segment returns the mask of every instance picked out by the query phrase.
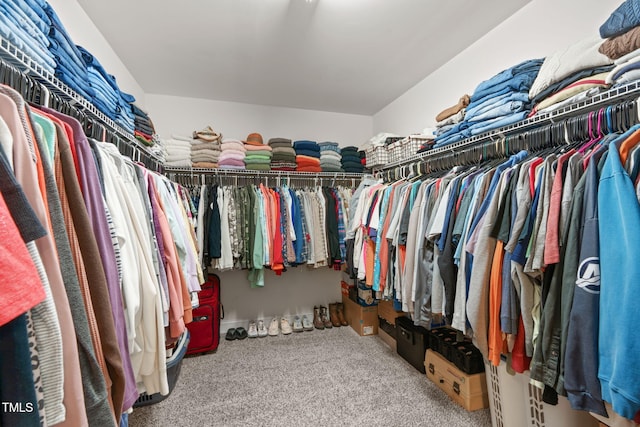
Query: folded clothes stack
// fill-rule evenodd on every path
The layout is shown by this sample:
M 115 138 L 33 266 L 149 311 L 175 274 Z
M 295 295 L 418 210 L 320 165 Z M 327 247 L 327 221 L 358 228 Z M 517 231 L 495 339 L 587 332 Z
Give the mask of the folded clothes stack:
M 188 137 L 173 135 L 170 139 L 162 140 L 161 143 L 165 160 L 165 166 L 170 167 L 184 167 L 188 168 L 192 167 L 191 152 L 192 138 Z
M 612 85 L 622 85 L 633 81 L 640 80 L 640 3 L 636 0 L 627 0 L 614 11 L 600 27 L 600 35 L 604 40 L 598 51 L 614 61 L 614 67 L 606 78 L 606 83 Z
M 267 144 L 272 148 L 271 169 L 281 171 L 295 171 L 297 166 L 296 161 L 296 153 L 293 147 L 290 139 L 282 138 L 271 138 Z
M 296 154 L 296 162 L 297 166 L 295 170 L 303 172 L 323 172 L 320 163 L 320 148 L 315 141 L 303 140 L 298 140 L 292 144 Z
M 245 159 L 245 165 L 247 170 L 267 171 L 271 170 L 272 147 L 264 144 L 261 134 L 257 133 L 252 133 L 247 136 L 245 143 L 246 154 Z
M 25 53 L 46 70 L 53 74 L 56 66 L 56 62 L 54 56 L 49 50 L 50 42 L 48 37 L 51 26 L 51 22 L 42 6 L 31 2 L 2 1 L 0 4 L 0 35 Z
M 518 122 L 524 119 L 530 110 L 529 91 L 533 84 L 543 63 L 542 58 L 524 61 L 497 74 L 489 79 L 482 82 L 477 86 L 467 106 L 454 114 L 464 114 L 463 118 L 456 123 L 449 124 L 445 132 L 441 129 L 435 140 L 434 147 L 444 146 L 484 132 Z M 447 119 L 442 113 L 436 117 L 442 121 Z M 460 99 L 465 104 L 464 99 Z
M 131 104 L 131 108 L 134 115 L 134 121 L 135 129 L 134 134 L 135 138 L 143 144 L 147 146 L 153 146 L 156 133 L 154 126 L 152 122 L 147 113 L 140 108 L 134 104 Z
M 220 169 L 239 170 L 245 170 L 245 157 L 246 151 L 244 143 L 242 141 L 235 139 L 226 139 L 222 141 L 221 148 L 221 153 L 219 157 L 218 164 Z
M 340 153 L 340 149 L 337 142 L 322 142 L 318 144 L 320 148 L 320 162 L 321 168 L 323 172 L 345 172 L 342 168 L 342 157 Z
M 221 146 L 220 142 L 223 135 L 213 130 L 212 126 L 208 126 L 201 130 L 193 132 L 193 139 L 191 143 L 191 160 L 193 164 L 193 167 L 206 168 L 217 168 L 219 159 L 221 152 Z
M 341 166 L 344 172 L 351 173 L 364 173 L 364 166 L 361 161 L 361 157 L 358 151 L 358 148 L 354 146 L 349 146 L 341 148 Z

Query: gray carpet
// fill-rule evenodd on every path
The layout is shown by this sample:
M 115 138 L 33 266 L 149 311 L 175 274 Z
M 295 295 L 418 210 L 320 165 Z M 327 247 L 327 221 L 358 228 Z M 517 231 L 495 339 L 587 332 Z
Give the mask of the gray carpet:
M 129 420 L 130 427 L 153 426 L 308 426 L 313 425 L 342 426 L 407 426 L 428 425 L 454 427 L 491 425 L 489 409 L 470 413 L 454 403 L 422 374 L 397 355 L 379 337 L 360 337 L 349 326 L 329 330 L 298 333 L 285 336 L 250 339 L 228 342 L 222 339 L 217 353 L 185 358 L 177 385 L 170 396 L 157 404 L 135 409 Z

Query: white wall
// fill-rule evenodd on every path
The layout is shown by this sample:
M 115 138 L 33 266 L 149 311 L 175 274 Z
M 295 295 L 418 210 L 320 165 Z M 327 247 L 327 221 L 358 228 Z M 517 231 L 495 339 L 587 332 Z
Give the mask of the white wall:
M 319 141 L 336 141 L 342 146 L 353 145 L 359 146 L 371 138 L 373 118 L 369 116 L 256 105 L 239 103 L 151 94 L 147 94 L 146 98 L 148 111 L 160 136 L 165 139 L 173 134 L 187 135 L 208 125 L 223 134 L 223 138 L 233 138 L 243 140 L 251 133 L 256 132 L 260 133 L 266 143 L 269 138 L 280 137 L 294 139 L 309 139 Z
M 371 137 L 373 117 L 365 116 L 266 106 L 151 94 L 147 94 L 147 109 L 160 136 L 166 138 L 173 134 L 187 135 L 210 124 L 217 131 L 222 132 L 224 138 L 244 139 L 252 132 L 259 132 L 265 141 L 273 137 L 283 137 L 292 139 L 331 140 L 343 145 L 360 145 Z M 251 288 L 248 282 L 246 270 L 218 273 L 221 280 L 221 297 L 225 310 L 225 318 L 222 322 L 221 331 L 225 332 L 229 327 L 246 326 L 249 320 L 262 318 L 268 324 L 272 316 L 303 314 L 312 315 L 314 306 L 341 301 L 340 273 L 328 268 L 312 269 L 303 266 L 290 269 L 279 277 L 269 270 L 265 271 L 265 288 Z
M 47 0 L 54 9 L 74 43 L 84 47 L 96 57 L 108 73 L 115 76 L 119 87 L 124 92 L 133 95 L 136 99 L 136 105 L 145 108 L 145 94 L 142 88 L 138 83 L 84 10 L 76 0 Z
M 374 115 L 374 134 L 385 131 L 400 134 L 406 134 L 418 132 L 435 124 L 435 116 L 444 109 L 457 103 L 460 97 L 466 93 L 471 94 L 478 84 L 501 71 L 527 59 L 542 58 L 585 37 L 597 35 L 600 26 L 617 7 L 621 4 L 623 0 L 586 0 L 578 2 L 570 0 L 533 0 L 519 11 L 397 99 Z

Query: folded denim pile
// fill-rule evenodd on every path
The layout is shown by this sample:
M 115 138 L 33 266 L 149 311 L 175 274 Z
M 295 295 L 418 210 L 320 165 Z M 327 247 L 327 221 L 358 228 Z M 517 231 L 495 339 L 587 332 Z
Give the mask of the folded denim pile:
M 192 135 L 190 158 L 194 168 L 217 168 L 221 151 L 221 141 L 222 137 L 221 133 L 214 131 L 211 126 L 208 126 L 203 129 L 198 131 L 194 131 Z
M 598 51 L 614 62 L 614 67 L 607 76 L 605 80 L 608 85 L 618 86 L 640 79 L 640 0 L 627 0 L 618 7 L 607 19 L 600 28 L 600 35 L 603 40 Z
M 219 169 L 236 170 L 245 170 L 245 161 L 246 149 L 242 141 L 235 139 L 223 139 L 221 146 L 221 153 L 218 162 Z
M 299 140 L 292 143 L 296 154 L 296 170 L 303 172 L 322 172 L 320 161 L 320 148 L 317 142 L 308 140 Z
M 285 138 L 272 138 L 268 141 L 268 145 L 272 148 L 271 169 L 279 171 L 295 171 L 297 166 L 296 159 L 296 153 L 292 145 L 292 140 Z
M 247 136 L 245 143 L 246 154 L 245 159 L 245 166 L 247 170 L 267 171 L 271 170 L 272 147 L 264 144 L 261 134 L 257 133 L 252 133 Z
M 359 152 L 357 147 L 353 146 L 349 146 L 341 148 L 341 166 L 344 172 L 351 173 L 364 173 L 364 164 L 362 163 L 364 152 Z
M 318 144 L 320 148 L 320 165 L 323 172 L 344 172 L 342 165 L 342 158 L 339 147 L 337 142 L 322 142 Z
M 17 1 L 0 2 L 0 35 L 26 54 L 33 60 L 73 90 L 96 106 L 101 112 L 132 134 L 135 130 L 135 117 L 130 104 L 134 102 L 135 98 L 119 89 L 114 76 L 108 74 L 99 62 L 91 53 L 74 43 L 53 8 L 44 0 L 21 0 Z M 141 130 L 142 134 L 153 135 Z
M 435 141 L 434 148 L 457 142 L 469 137 L 518 122 L 524 119 L 530 110 L 529 92 L 543 64 L 543 59 L 534 59 L 522 62 L 501 72 L 489 79 L 484 81 L 477 86 L 468 105 L 451 116 L 444 118 L 439 114 L 441 121 L 448 119 L 452 116 L 459 115 L 459 121 L 446 124 L 439 123 L 439 132 Z
M 44 0 L 24 0 L 19 2 L 13 1 L 0 1 L 0 35 L 26 54 L 46 70 L 53 74 L 56 67 L 56 59 L 50 49 L 49 33 L 52 23 L 46 11 L 49 6 Z

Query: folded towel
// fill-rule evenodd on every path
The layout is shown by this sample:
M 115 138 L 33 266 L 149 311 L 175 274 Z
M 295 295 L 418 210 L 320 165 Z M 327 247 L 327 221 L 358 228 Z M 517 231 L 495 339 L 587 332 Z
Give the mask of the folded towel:
M 209 169 L 218 168 L 218 164 L 217 163 L 207 162 L 196 162 L 194 163 L 193 164 L 193 168 L 204 168 Z
M 274 144 L 286 144 L 291 145 L 292 142 L 291 139 L 283 138 L 270 138 L 267 145 L 274 146 Z
M 274 155 L 277 153 L 285 153 L 290 154 L 295 156 L 296 153 L 294 149 L 290 146 L 288 147 L 274 147 L 273 150 Z
M 245 160 L 262 160 L 271 161 L 271 156 L 265 155 L 257 155 L 250 154 L 252 155 L 247 155 L 245 156 Z
M 232 158 L 229 158 L 218 161 L 219 166 L 240 166 L 245 167 L 245 164 L 243 160 L 240 160 Z
M 259 144 L 261 145 L 249 145 L 245 144 L 245 149 L 248 151 L 272 151 L 272 147 L 271 147 L 267 145 Z
M 272 157 L 272 153 L 267 151 L 247 151 L 246 154 L 247 157 L 257 157 L 255 156 L 271 158 Z
M 293 146 L 296 151 L 296 152 L 300 149 L 301 149 L 320 152 L 320 148 L 316 142 L 307 140 L 294 141 Z
M 245 165 L 256 164 L 269 164 L 271 163 L 270 159 L 258 158 L 252 158 L 254 159 L 249 158 L 245 158 L 244 161 Z
M 296 163 L 300 166 L 315 166 L 319 167 L 320 165 L 320 160 L 316 158 L 302 155 L 298 155 L 297 157 L 296 155 Z
M 221 145 L 221 149 L 223 150 L 234 149 L 240 151 L 246 151 L 246 149 L 244 145 L 241 141 L 235 140 L 224 140 Z
M 240 153 L 234 150 L 226 150 L 221 153 L 219 157 L 219 162 L 224 160 L 225 159 L 236 159 L 242 161 L 244 161 L 245 157 L 244 153 Z
M 320 156 L 320 152 L 318 151 L 309 150 L 305 149 L 296 149 L 296 155 L 302 155 L 310 157 L 318 158 L 319 160 Z
M 192 167 L 192 163 L 190 159 L 171 160 L 167 160 L 165 157 L 165 160 L 164 165 L 168 167 L 185 167 L 189 168 Z
M 268 164 L 249 164 L 247 165 L 246 166 L 246 170 L 251 170 L 266 171 L 270 171 L 271 169 L 270 165 Z

